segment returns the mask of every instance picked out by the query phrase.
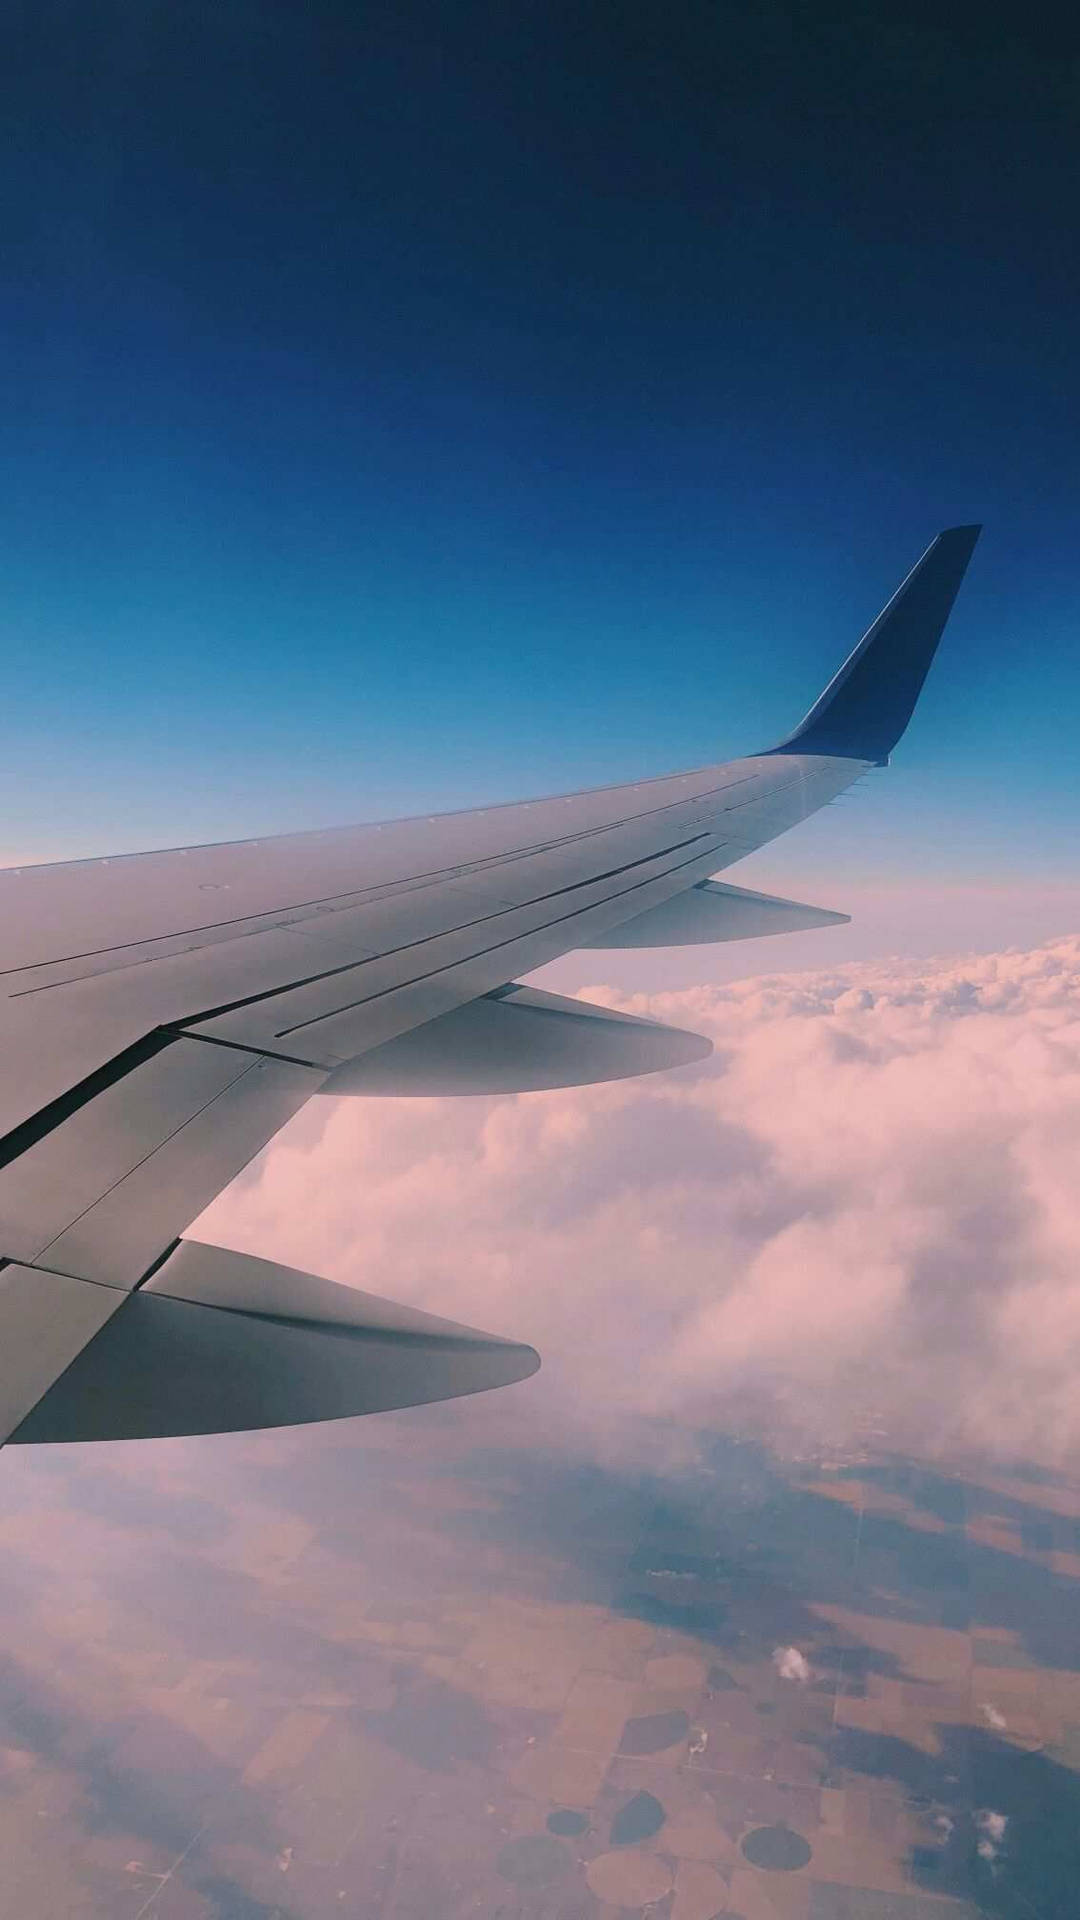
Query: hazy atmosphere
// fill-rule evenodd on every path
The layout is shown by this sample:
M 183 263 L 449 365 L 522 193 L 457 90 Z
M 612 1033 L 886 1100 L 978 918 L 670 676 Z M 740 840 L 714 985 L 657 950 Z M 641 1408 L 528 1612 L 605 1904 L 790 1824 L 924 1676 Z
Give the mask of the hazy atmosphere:
M 895 1441 L 975 1446 L 1063 1466 L 1080 1444 L 1080 1271 L 1076 1169 L 1080 1138 L 1080 937 L 1026 951 L 763 976 L 632 999 L 595 986 L 584 994 L 709 1035 L 716 1051 L 702 1066 L 602 1087 L 502 1100 L 315 1102 L 193 1231 L 537 1342 L 546 1357 L 546 1381 L 522 1389 L 565 1443 L 604 1458 L 611 1447 L 656 1463 L 654 1418 L 674 1426 L 680 1451 L 694 1428 L 753 1417 L 760 1429 L 846 1445 L 877 1423 Z
M 3 11 L 0 343 L 5 771 L 0 868 L 455 810 L 621 782 L 763 751 L 790 732 L 939 528 L 985 526 L 913 721 L 892 762 L 723 877 L 851 915 L 851 924 L 714 946 L 565 953 L 532 983 L 708 1036 L 711 1058 L 644 1078 L 500 1098 L 312 1099 L 196 1221 L 190 1234 L 533 1344 L 536 1376 L 470 1399 L 295 1430 L 0 1451 L 0 1913 L 55 1920 L 1075 1920 L 1080 1872 L 1080 669 L 1077 40 L 1064 16 L 973 6 L 523 4 L 250 0 L 21 0 Z

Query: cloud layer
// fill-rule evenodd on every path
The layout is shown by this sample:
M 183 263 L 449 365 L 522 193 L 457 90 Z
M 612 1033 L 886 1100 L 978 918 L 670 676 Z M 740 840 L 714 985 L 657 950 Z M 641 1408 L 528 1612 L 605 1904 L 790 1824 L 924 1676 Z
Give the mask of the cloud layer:
M 687 1433 L 740 1419 L 848 1445 L 861 1431 L 902 1444 L 974 1445 L 1061 1461 L 1080 1448 L 1080 943 L 1066 938 L 1036 949 L 938 963 L 865 965 L 633 998 L 596 986 L 589 996 L 709 1033 L 717 1052 L 703 1067 L 594 1089 L 493 1100 L 314 1101 L 246 1177 L 213 1205 L 196 1232 L 535 1342 L 546 1359 L 533 1408 L 594 1447 L 663 1424 Z

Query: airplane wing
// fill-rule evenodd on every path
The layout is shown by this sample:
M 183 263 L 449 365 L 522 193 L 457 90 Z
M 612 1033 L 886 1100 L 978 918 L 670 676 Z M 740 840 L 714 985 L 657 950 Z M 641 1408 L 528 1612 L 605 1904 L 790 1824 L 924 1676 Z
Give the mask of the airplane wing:
M 778 747 L 732 762 L 619 787 L 429 818 L 0 872 L 0 1442 L 139 1437 L 288 1424 L 450 1397 L 526 1376 L 540 1363 L 532 1350 L 276 1265 L 184 1239 L 185 1228 L 311 1096 L 493 1092 L 581 1083 L 684 1064 L 710 1051 L 700 1038 L 520 985 L 516 978 L 575 948 L 724 940 L 835 922 L 845 917 L 712 881 L 712 877 L 816 811 L 889 754 L 909 719 L 979 532 L 957 527 L 938 535 L 796 732 Z

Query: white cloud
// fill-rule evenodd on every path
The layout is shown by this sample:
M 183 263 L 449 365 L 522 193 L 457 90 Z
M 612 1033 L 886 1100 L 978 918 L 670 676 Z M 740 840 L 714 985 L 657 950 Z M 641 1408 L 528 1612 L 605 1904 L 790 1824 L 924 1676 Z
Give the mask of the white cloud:
M 775 1648 L 772 1657 L 774 1667 L 781 1678 L 804 1685 L 809 1683 L 812 1677 L 810 1665 L 800 1650 L 793 1646 Z
M 979 1837 L 977 1841 L 977 1852 L 979 1857 L 989 1864 L 995 1863 L 1001 1855 L 1008 1825 L 1008 1816 L 993 1809 L 981 1809 L 976 1814 L 975 1824 Z
M 655 1416 L 683 1429 L 758 1417 L 831 1442 L 882 1426 L 896 1444 L 957 1441 L 1060 1460 L 1080 1445 L 1080 1186 L 1080 939 L 933 965 L 866 965 L 632 998 L 595 987 L 590 996 L 709 1033 L 717 1053 L 698 1069 L 590 1089 L 496 1100 L 315 1101 L 199 1223 L 198 1233 L 536 1342 L 545 1356 L 542 1404 L 566 1431 L 600 1440 Z

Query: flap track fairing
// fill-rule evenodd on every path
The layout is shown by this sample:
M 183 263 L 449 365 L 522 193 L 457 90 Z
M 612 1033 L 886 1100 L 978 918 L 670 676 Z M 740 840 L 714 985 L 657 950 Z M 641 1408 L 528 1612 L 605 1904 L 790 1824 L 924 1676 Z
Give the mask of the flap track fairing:
M 459 1397 L 523 1379 L 538 1369 L 540 1359 L 531 1347 L 471 1329 L 275 1263 L 183 1239 L 143 1287 L 130 1293 L 39 1271 L 31 1276 L 44 1310 L 55 1287 L 83 1289 L 93 1304 L 109 1295 L 110 1316 L 9 1435 L 17 1443 L 147 1438 L 235 1431 L 330 1420 Z
M 612 929 L 594 942 L 584 943 L 599 948 L 640 948 L 717 943 L 850 923 L 850 916 L 708 879 Z
M 343 1065 L 323 1084 L 322 1093 L 338 1095 L 437 1096 L 515 1093 L 603 1082 L 676 1067 L 704 1058 L 712 1051 L 711 1043 L 699 1035 L 574 999 L 515 984 L 471 1002 L 398 1037 Z

